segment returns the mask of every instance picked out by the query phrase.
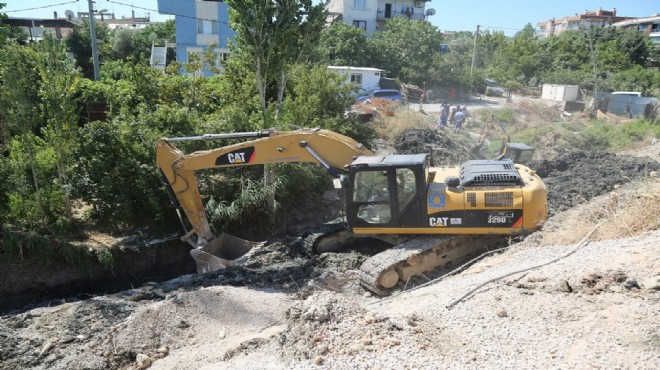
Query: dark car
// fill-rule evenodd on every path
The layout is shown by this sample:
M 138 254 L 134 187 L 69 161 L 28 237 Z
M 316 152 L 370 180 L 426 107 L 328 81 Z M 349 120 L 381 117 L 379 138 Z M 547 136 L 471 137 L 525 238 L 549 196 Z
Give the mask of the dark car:
M 358 103 L 362 102 L 368 99 L 376 98 L 380 98 L 385 99 L 396 101 L 402 101 L 402 96 L 400 90 L 390 89 L 379 89 L 381 90 L 376 90 L 371 93 L 370 94 L 358 97 L 355 102 Z

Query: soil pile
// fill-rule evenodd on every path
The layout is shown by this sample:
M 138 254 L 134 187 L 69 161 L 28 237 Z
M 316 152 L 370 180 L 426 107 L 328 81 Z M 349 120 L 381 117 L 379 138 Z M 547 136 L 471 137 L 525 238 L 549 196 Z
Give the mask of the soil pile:
M 539 175 L 544 181 L 548 189 L 548 205 L 550 215 L 560 212 L 591 199 L 599 195 L 607 193 L 613 190 L 618 186 L 642 178 L 647 178 L 652 171 L 657 171 L 660 166 L 657 162 L 649 158 L 629 157 L 603 152 L 594 152 L 574 151 L 552 159 L 530 162 L 529 167 L 536 170 Z
M 411 129 L 404 132 L 398 139 L 395 144 L 397 154 L 406 154 L 431 153 L 434 166 L 459 165 L 470 158 L 471 148 L 456 141 L 445 135 L 441 132 L 433 129 Z

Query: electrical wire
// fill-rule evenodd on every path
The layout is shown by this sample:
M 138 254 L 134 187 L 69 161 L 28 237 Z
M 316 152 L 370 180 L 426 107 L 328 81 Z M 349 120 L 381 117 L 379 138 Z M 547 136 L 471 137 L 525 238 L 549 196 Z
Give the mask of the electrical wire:
M 2 12 L 6 13 L 19 12 L 25 11 L 42 9 L 57 6 L 79 2 L 76 0 L 72 1 L 70 1 L 61 3 L 53 4 L 37 7 L 23 9 L 13 10 L 8 10 Z
M 167 12 L 154 9 L 137 6 L 124 3 L 117 1 L 106 0 L 108 3 L 112 3 L 129 7 L 148 11 L 155 12 L 162 14 L 170 15 L 187 18 L 209 21 L 229 25 L 229 23 L 227 22 L 211 19 L 201 18 L 182 14 L 174 13 Z

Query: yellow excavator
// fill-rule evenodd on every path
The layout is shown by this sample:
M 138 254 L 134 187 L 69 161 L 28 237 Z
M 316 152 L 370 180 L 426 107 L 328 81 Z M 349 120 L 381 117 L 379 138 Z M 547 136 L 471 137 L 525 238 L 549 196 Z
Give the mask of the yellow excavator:
M 475 158 L 479 159 L 483 159 L 480 150 L 484 143 L 487 135 L 490 131 L 494 131 L 500 138 L 501 142 L 501 147 L 497 159 L 510 159 L 515 163 L 525 164 L 532 160 L 535 149 L 523 143 L 511 143 L 510 138 L 502 124 L 496 120 L 492 113 L 484 123 L 484 126 L 475 147 L 473 147 L 472 152 Z
M 182 209 L 191 227 L 182 238 L 193 247 L 191 251 L 201 273 L 244 261 L 257 244 L 226 234 L 215 236 L 210 227 L 195 176 L 197 170 L 293 162 L 311 162 L 323 165 L 334 179 L 335 187 L 344 191 L 346 223 L 315 239 L 312 247 L 317 252 L 334 251 L 351 237 L 373 237 L 387 241 L 392 247 L 367 259 L 361 267 L 361 284 L 376 294 L 386 294 L 395 287 L 427 272 L 459 261 L 483 248 L 485 240 L 494 236 L 517 235 L 541 228 L 547 218 L 547 202 L 546 187 L 534 170 L 506 158 L 499 160 L 470 160 L 460 165 L 445 167 L 431 167 L 430 154 L 375 155 L 361 144 L 346 136 L 323 129 L 302 129 L 293 131 L 279 132 L 274 130 L 160 139 L 157 144 L 157 162 L 177 212 Z M 213 149 L 184 154 L 173 144 L 179 141 L 241 139 L 246 141 Z

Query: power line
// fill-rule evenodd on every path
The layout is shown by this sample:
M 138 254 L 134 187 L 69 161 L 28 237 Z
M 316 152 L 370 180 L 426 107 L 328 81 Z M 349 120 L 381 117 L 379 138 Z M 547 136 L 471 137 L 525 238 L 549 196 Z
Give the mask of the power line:
M 116 1 L 107 0 L 108 3 L 112 3 L 129 7 L 137 9 L 145 10 L 162 14 L 177 16 L 181 17 L 208 21 L 220 23 L 230 25 L 228 24 L 230 23 L 217 20 L 202 18 L 186 15 L 161 11 L 149 8 L 142 7 L 128 4 Z
M 42 9 L 51 7 L 63 5 L 72 3 L 79 2 L 76 0 L 75 1 L 71 1 L 55 4 L 48 5 L 37 7 L 23 9 L 15 10 L 9 10 L 3 12 L 5 13 L 20 12 L 25 11 Z

